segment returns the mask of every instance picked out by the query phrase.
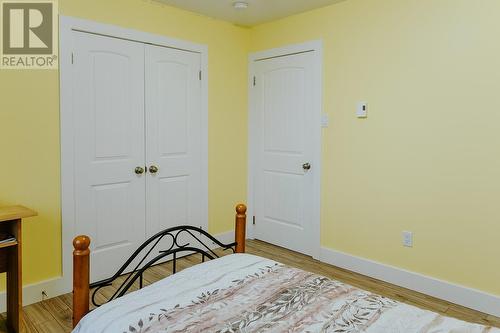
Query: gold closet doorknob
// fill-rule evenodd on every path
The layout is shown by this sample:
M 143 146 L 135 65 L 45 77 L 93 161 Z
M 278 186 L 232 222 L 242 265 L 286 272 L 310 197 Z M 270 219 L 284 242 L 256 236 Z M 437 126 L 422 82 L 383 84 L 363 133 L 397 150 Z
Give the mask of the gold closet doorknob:
M 140 167 L 136 167 L 134 171 L 137 175 L 139 175 L 143 174 L 145 170 L 143 169 L 145 168 Z
M 153 165 L 149 167 L 149 172 L 152 174 L 156 174 L 159 170 L 157 166 Z

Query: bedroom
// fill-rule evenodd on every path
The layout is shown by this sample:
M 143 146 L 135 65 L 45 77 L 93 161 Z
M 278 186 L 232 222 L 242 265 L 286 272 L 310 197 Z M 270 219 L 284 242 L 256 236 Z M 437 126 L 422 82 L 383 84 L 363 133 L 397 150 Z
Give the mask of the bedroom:
M 70 47 L 72 24 L 101 34 L 105 30 L 114 36 L 132 34 L 148 48 L 152 40 L 161 45 L 200 53 L 201 87 L 199 92 L 201 125 L 197 138 L 200 142 L 200 178 L 207 182 L 192 193 L 203 193 L 195 202 L 202 228 L 226 243 L 233 242 L 235 203 L 247 203 L 247 248 L 291 265 L 305 258 L 278 247 L 271 247 L 256 207 L 264 197 L 253 188 L 257 156 L 251 154 L 260 126 L 252 126 L 252 107 L 255 97 L 253 79 L 262 70 L 250 61 L 280 56 L 275 53 L 289 54 L 293 47 L 316 58 L 307 63 L 316 69 L 315 84 L 305 85 L 318 105 L 310 107 L 318 121 L 309 138 L 316 154 L 295 164 L 298 173 L 320 180 L 308 189 L 311 234 L 298 241 L 291 241 L 291 231 L 273 232 L 275 244 L 291 247 L 308 238 L 312 256 L 319 260 L 300 268 L 329 270 L 331 265 L 369 277 L 357 287 L 380 294 L 397 285 L 420 293 L 409 303 L 470 322 L 499 326 L 500 308 L 500 266 L 495 264 L 500 254 L 498 212 L 495 204 L 500 188 L 497 148 L 500 137 L 494 120 L 499 117 L 498 86 L 500 62 L 498 40 L 500 3 L 495 0 L 376 0 L 317 1 L 318 8 L 284 17 L 255 1 L 248 1 L 248 9 L 234 10 L 232 1 L 212 0 L 215 6 L 199 6 L 200 13 L 156 1 L 136 0 L 58 0 L 55 15 L 66 21 L 57 25 L 54 42 L 59 42 L 59 69 L 0 69 L 0 131 L 2 146 L 0 206 L 25 205 L 39 214 L 23 221 L 22 257 L 24 322 L 33 332 L 71 332 L 71 310 L 63 306 L 72 287 L 72 239 L 82 232 L 68 233 L 68 180 L 77 176 L 67 162 L 73 130 L 86 128 L 65 126 L 67 92 L 68 68 L 80 65 L 78 54 L 86 49 Z M 166 169 L 149 161 L 126 169 L 134 176 L 136 166 L 148 166 L 138 181 L 151 182 L 150 166 L 160 167 L 157 179 Z M 383 289 L 370 284 L 370 277 L 392 283 Z M 257 24 L 247 22 L 254 15 L 276 18 Z M 93 273 L 105 275 L 110 262 L 105 261 Z M 121 265 L 133 251 L 128 250 L 115 264 Z M 126 207 L 131 213 L 147 209 L 145 201 L 140 208 Z M 6 310 L 5 291 L 0 302 L 2 312 Z M 211 18 L 217 14 L 230 13 L 227 19 Z M 278 8 L 288 15 L 293 5 Z M 298 207 L 288 203 L 284 210 L 291 212 Z M 339 280 L 340 270 L 329 276 Z M 298 9 L 305 1 L 295 1 Z M 307 162 L 311 170 L 301 170 Z M 406 291 L 397 288 L 396 296 Z M 181 204 L 172 203 L 172 211 Z

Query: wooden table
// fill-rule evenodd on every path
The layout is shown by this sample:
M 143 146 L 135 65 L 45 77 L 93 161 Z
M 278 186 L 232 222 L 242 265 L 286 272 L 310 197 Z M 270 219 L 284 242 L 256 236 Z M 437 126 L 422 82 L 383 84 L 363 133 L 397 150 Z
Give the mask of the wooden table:
M 19 332 L 22 312 L 22 275 L 21 226 L 21 222 L 23 218 L 32 217 L 38 214 L 34 211 L 22 206 L 8 206 L 4 207 L 0 207 L 0 231 L 9 233 L 14 236 L 16 240 L 0 244 L 0 273 L 7 272 L 7 328 L 9 332 Z

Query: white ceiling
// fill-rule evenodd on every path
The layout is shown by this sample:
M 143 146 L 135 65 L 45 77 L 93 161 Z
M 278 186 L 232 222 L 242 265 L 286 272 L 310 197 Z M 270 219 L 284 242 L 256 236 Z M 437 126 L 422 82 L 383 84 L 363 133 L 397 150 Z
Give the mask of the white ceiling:
M 227 21 L 244 26 L 252 26 L 306 11 L 336 3 L 345 0 L 238 0 L 246 2 L 250 5 L 244 10 L 234 10 L 233 5 L 237 0 L 156 0 L 165 4 L 202 14 L 211 17 Z

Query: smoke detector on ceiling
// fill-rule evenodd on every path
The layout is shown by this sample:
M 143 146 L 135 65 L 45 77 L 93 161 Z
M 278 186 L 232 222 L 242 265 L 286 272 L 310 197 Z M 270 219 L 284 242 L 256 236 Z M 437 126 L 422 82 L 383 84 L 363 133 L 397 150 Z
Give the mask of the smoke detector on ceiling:
M 244 10 L 248 8 L 249 4 L 247 2 L 241 1 L 237 1 L 233 3 L 233 8 L 237 10 Z

